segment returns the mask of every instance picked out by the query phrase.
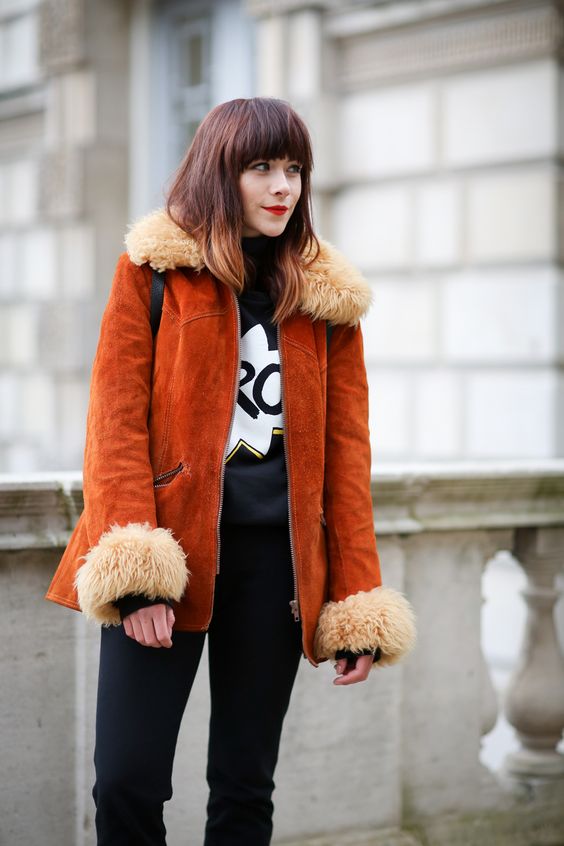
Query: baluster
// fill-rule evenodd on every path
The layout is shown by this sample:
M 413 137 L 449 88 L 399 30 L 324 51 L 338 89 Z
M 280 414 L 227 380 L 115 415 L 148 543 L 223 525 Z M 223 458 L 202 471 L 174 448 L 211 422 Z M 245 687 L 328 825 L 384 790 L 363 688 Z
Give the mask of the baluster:
M 496 724 L 498 713 L 498 698 L 492 680 L 489 668 L 482 647 L 480 647 L 482 696 L 481 719 L 481 736 L 483 738 L 492 731 Z M 484 562 L 482 576 L 491 559 L 491 554 L 484 558 Z M 486 602 L 486 597 L 482 591 L 481 600 L 482 605 Z
M 527 576 L 528 584 L 522 591 L 527 607 L 527 618 L 524 638 L 518 665 L 512 676 L 504 697 L 504 708 L 507 719 L 515 729 L 522 748 L 507 756 L 504 765 L 507 774 L 520 777 L 564 777 L 564 757 L 556 749 L 564 727 L 564 661 L 558 642 L 553 611 L 560 594 L 555 584 L 556 576 L 561 568 L 564 545 L 564 530 L 545 528 L 522 528 L 515 531 L 514 555 Z

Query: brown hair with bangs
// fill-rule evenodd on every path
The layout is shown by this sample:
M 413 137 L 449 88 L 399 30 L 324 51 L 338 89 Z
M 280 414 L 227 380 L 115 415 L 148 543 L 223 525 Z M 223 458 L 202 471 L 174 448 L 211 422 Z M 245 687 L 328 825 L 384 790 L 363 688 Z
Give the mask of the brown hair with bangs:
M 243 208 L 239 185 L 239 176 L 254 160 L 288 158 L 301 164 L 301 194 L 283 233 L 270 241 L 265 281 L 276 303 L 273 320 L 279 322 L 293 313 L 297 308 L 305 282 L 304 269 L 319 255 L 319 243 L 313 231 L 311 213 L 311 188 L 310 179 L 313 163 L 310 135 L 304 122 L 287 101 L 273 98 L 254 97 L 247 99 L 239 98 L 220 104 L 211 110 L 199 125 L 192 142 L 176 172 L 166 199 L 166 211 L 173 220 L 197 242 L 207 267 L 213 275 L 239 293 L 243 291 L 249 266 L 241 247 L 243 223 Z

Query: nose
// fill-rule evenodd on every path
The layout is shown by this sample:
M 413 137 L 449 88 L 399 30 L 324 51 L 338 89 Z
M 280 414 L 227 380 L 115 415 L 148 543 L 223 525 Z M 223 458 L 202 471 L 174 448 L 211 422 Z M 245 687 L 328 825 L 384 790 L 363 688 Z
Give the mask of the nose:
M 270 189 L 273 194 L 281 195 L 285 197 L 290 193 L 290 187 L 283 168 L 281 167 L 271 170 L 272 176 Z

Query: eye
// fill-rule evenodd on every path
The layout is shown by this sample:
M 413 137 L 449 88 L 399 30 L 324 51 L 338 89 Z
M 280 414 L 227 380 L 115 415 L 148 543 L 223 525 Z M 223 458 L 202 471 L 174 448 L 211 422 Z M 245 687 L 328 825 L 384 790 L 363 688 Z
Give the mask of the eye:
M 261 162 L 258 162 L 250 166 L 251 169 L 263 168 L 263 167 L 267 169 L 269 168 L 269 163 L 265 161 Z

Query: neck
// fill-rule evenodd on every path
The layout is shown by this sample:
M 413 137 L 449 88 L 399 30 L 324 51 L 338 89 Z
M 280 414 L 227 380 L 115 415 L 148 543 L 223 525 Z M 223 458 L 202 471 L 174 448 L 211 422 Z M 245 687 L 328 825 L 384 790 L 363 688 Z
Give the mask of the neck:
M 272 239 L 268 235 L 260 234 L 256 236 L 242 236 L 241 240 L 242 248 L 246 251 L 252 254 L 263 252 L 268 246 Z

